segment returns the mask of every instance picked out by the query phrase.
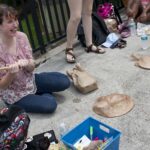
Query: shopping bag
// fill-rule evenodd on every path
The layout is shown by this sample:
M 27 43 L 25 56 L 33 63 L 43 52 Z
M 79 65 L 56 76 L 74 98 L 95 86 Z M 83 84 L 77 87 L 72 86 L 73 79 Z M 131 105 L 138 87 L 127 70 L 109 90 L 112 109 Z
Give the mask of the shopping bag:
M 135 66 L 137 66 L 144 69 L 148 69 L 149 71 L 150 67 L 150 56 L 146 55 L 148 56 L 145 55 L 145 56 L 139 54 L 135 54 L 135 53 L 131 55 L 133 61 L 135 61 Z
M 82 93 L 87 93 L 97 89 L 98 87 L 97 83 L 94 77 L 91 76 L 88 72 L 83 69 L 83 67 L 80 67 L 82 66 L 78 63 L 79 64 L 76 64 L 74 68 L 72 70 L 68 71 L 67 72 L 67 73 L 72 80 L 75 87 Z

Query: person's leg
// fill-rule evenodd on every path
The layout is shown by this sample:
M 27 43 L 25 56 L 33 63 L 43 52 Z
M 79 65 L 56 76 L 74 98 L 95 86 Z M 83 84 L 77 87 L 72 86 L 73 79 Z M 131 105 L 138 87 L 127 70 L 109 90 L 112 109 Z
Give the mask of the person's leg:
M 88 46 L 92 44 L 92 17 L 91 17 L 93 5 L 93 0 L 83 0 L 82 9 L 82 21 L 85 35 L 86 43 L 87 47 Z
M 56 110 L 57 106 L 57 104 L 55 98 L 56 97 L 54 97 L 50 94 L 46 93 L 48 94 L 38 95 L 31 94 L 26 96 L 19 100 L 18 102 L 14 103 L 14 105 L 20 106 L 22 108 L 27 112 L 34 113 L 52 113 Z
M 81 18 L 82 4 L 82 0 L 68 0 L 68 3 L 70 11 L 70 17 L 67 28 L 67 39 L 66 58 L 68 62 L 75 62 L 75 57 L 72 57 L 70 53 L 74 54 L 73 53 L 73 41 L 75 37 L 76 31 L 77 33 L 77 28 Z
M 68 88 L 69 88 L 70 84 L 70 81 L 68 77 L 64 74 L 57 72 L 42 72 L 44 73 L 35 74 L 35 81 L 37 88 L 37 94 L 40 94 L 49 93 L 63 91 Z
M 92 17 L 91 17 L 93 6 L 93 0 L 83 0 L 82 9 L 82 21 L 85 35 L 87 50 L 85 51 L 90 52 L 92 51 L 98 53 L 103 53 L 105 52 L 102 48 L 94 46 L 92 43 Z

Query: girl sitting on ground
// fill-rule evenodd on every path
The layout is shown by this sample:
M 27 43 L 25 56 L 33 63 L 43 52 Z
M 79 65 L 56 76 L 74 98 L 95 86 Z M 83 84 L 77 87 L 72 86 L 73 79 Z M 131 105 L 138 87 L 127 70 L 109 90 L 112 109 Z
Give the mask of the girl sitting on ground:
M 17 31 L 18 29 L 17 11 L 13 8 L 3 4 L 0 4 L 0 98 L 4 101 L 6 105 L 17 105 L 23 108 L 26 112 L 41 113 L 51 113 L 55 111 L 57 106 L 56 100 L 52 93 L 62 91 L 66 89 L 70 86 L 70 82 L 67 76 L 61 73 L 55 72 L 45 72 L 37 74 L 33 74 L 34 66 L 34 61 L 32 55 L 32 50 L 29 41 L 27 37 L 24 33 Z M 3 67 L 6 70 L 2 70 Z

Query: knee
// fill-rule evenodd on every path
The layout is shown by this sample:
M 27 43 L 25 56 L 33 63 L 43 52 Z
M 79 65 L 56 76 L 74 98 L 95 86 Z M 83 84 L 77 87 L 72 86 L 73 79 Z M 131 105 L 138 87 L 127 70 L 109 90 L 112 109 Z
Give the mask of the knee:
M 55 111 L 57 108 L 57 104 L 55 100 L 51 105 L 49 110 L 49 114 L 50 113 L 56 112 Z
M 57 108 L 57 104 L 55 100 L 52 102 L 52 101 L 49 103 L 47 103 L 43 110 L 44 112 L 42 113 L 51 113 L 55 112 L 56 108 Z
M 81 15 L 79 14 L 77 15 L 75 15 L 70 17 L 70 21 L 74 24 L 78 24 L 79 23 L 81 19 Z
M 63 88 L 61 89 L 64 90 L 70 87 L 70 83 L 71 84 L 69 79 L 67 75 L 64 74 L 63 77 L 64 75 L 62 82 L 60 83 L 61 85 L 59 86 Z
M 92 13 L 92 8 L 91 10 L 85 11 L 82 12 L 82 17 L 83 19 L 86 15 L 87 16 L 91 17 Z

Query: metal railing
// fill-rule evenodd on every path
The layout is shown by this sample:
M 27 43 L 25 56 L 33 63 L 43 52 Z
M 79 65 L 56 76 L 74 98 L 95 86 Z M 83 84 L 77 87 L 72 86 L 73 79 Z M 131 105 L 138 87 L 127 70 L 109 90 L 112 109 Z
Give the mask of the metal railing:
M 19 13 L 20 13 L 19 22 L 19 26 L 21 31 L 25 32 L 28 36 L 30 40 L 31 45 L 33 49 L 33 52 L 39 51 L 39 49 L 41 53 L 45 53 L 46 52 L 46 48 L 47 46 L 60 40 L 66 36 L 66 28 L 69 17 L 69 10 L 67 2 L 67 0 L 0 0 L 0 3 L 5 3 L 13 6 L 18 9 Z M 119 0 L 107 0 L 107 2 L 111 2 L 118 8 L 124 7 L 121 1 Z M 95 0 L 94 3 L 94 10 L 96 10 L 97 6 L 102 3 L 106 2 L 106 0 Z

